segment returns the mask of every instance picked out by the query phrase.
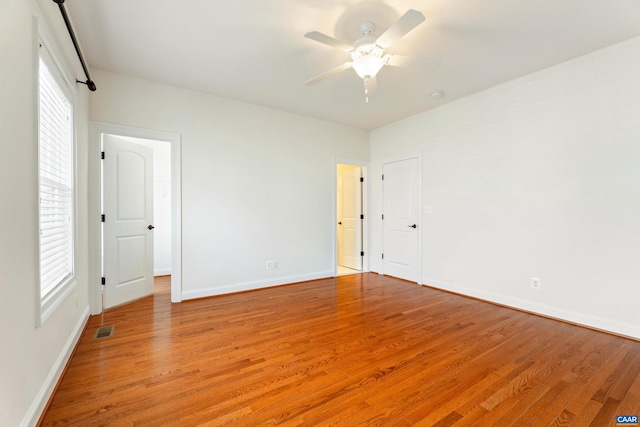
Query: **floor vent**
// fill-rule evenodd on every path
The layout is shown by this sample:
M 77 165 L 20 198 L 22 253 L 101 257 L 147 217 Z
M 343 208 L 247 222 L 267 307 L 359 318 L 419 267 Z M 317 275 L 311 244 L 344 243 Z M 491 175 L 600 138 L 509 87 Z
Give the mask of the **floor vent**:
M 107 326 L 98 328 L 94 336 L 94 339 L 98 339 L 103 338 L 110 337 L 113 335 L 114 331 L 114 327 L 113 325 L 111 326 Z

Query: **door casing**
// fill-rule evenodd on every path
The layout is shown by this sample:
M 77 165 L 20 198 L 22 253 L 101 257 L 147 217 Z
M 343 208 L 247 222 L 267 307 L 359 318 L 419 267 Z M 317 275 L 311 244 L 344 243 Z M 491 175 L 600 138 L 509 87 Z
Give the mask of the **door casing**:
M 175 303 L 182 301 L 181 237 L 181 135 L 119 125 L 95 122 L 91 122 L 90 127 L 89 168 L 89 218 L 93 219 L 89 223 L 89 302 L 92 315 L 100 314 L 103 310 L 102 301 L 101 266 L 102 249 L 101 223 L 101 202 L 102 194 L 101 171 L 101 142 L 102 134 L 111 134 L 121 136 L 169 142 L 171 146 L 171 228 L 172 262 L 171 301 Z

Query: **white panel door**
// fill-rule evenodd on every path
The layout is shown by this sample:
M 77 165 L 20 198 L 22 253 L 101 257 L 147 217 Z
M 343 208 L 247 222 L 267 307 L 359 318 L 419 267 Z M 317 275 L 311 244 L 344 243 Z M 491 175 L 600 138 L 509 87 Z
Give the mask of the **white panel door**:
M 361 217 L 362 211 L 362 197 L 361 168 L 357 167 L 343 172 L 339 175 L 338 194 L 338 264 L 350 268 L 358 270 L 362 270 L 362 221 Z
M 418 276 L 418 158 L 411 158 L 405 160 L 387 163 L 383 164 L 383 270 L 385 274 L 411 281 L 417 282 Z
M 119 137 L 105 134 L 103 141 L 105 156 L 103 163 L 103 211 L 105 215 L 105 221 L 103 225 L 103 267 L 105 280 L 104 299 L 104 307 L 108 308 L 135 300 L 153 293 L 153 149 L 127 141 Z

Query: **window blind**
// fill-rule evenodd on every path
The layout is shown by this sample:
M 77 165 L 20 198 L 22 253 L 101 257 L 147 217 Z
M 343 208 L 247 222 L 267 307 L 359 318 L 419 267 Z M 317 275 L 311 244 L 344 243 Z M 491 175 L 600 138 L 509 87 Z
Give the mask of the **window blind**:
M 45 296 L 73 273 L 73 156 L 72 109 L 71 104 L 61 89 L 46 63 L 41 57 L 39 67 L 39 193 L 40 237 L 40 273 L 41 297 Z

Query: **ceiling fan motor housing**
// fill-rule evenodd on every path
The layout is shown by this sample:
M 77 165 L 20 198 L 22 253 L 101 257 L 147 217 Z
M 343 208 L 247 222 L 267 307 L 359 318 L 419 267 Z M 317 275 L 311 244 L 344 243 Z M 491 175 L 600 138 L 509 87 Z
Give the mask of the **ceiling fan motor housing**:
M 367 21 L 368 22 L 363 22 L 359 27 L 360 32 L 366 37 L 370 35 L 375 29 L 375 24 L 371 22 Z

